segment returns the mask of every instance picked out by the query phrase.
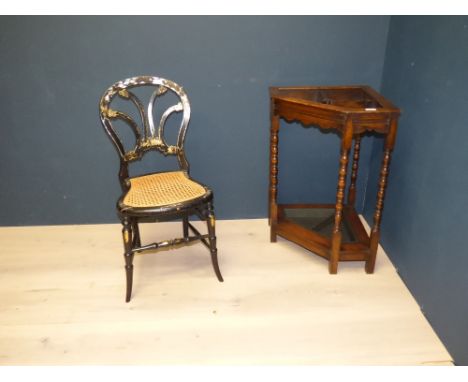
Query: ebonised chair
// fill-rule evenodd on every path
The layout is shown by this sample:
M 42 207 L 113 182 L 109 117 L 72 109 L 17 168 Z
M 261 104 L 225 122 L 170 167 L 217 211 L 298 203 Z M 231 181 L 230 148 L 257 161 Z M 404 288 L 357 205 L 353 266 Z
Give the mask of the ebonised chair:
M 132 290 L 134 253 L 200 241 L 210 250 L 212 264 L 219 282 L 223 280 L 218 264 L 215 229 L 215 217 L 213 209 L 213 192 L 206 186 L 192 179 L 189 175 L 189 164 L 185 156 L 184 141 L 190 117 L 190 106 L 188 98 L 183 88 L 172 81 L 152 76 L 140 76 L 119 81 L 106 90 L 100 101 L 100 117 L 103 127 L 117 150 L 120 160 L 119 179 L 123 193 L 117 202 L 117 211 L 122 224 L 126 278 L 126 302 L 130 302 Z M 139 222 L 148 222 L 165 221 L 182 219 L 183 237 L 152 244 L 142 245 L 140 237 Z M 166 156 L 177 156 L 179 171 L 156 172 L 134 177 L 129 177 L 129 164 L 140 159 L 150 150 L 156 151 Z M 171 145 L 166 142 L 164 131 L 167 120 L 174 113 L 182 113 L 176 145 Z M 115 121 L 122 121 L 129 126 L 135 137 L 135 146 L 128 150 L 124 149 L 124 141 L 116 134 Z M 154 117 L 155 103 L 170 93 L 178 102 L 167 108 L 161 115 L 159 125 L 155 128 Z M 111 108 L 111 103 L 118 98 L 123 101 L 129 101 L 135 106 L 141 122 L 140 127 L 128 113 Z M 151 87 L 152 92 L 146 110 L 138 97 L 134 94 L 139 87 Z M 189 221 L 189 217 L 195 215 L 207 222 L 208 234 L 202 235 Z

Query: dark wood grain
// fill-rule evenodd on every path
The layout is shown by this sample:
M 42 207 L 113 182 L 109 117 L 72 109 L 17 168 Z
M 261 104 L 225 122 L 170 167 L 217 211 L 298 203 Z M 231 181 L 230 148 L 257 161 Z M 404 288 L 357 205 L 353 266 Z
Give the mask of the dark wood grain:
M 374 271 L 379 239 L 380 239 L 380 227 L 382 218 L 385 194 L 386 189 L 392 150 L 393 150 L 395 142 L 397 129 L 397 121 L 395 118 L 391 120 L 390 127 L 390 131 L 385 140 L 379 180 L 376 205 L 374 213 L 373 225 L 371 230 L 370 245 L 370 252 L 368 260 L 366 262 L 365 269 L 367 273 L 373 273 Z
M 277 222 L 277 195 L 278 173 L 278 134 L 280 125 L 280 121 L 278 116 L 272 113 L 271 118 L 270 150 L 270 176 L 269 199 L 269 211 L 270 233 L 270 242 L 276 242 L 276 236 L 275 229 Z
M 350 205 L 355 205 L 356 191 L 356 185 L 358 172 L 359 162 L 360 150 L 361 136 L 357 134 L 354 141 L 353 158 L 351 176 L 350 180 L 350 184 L 348 194 L 348 199 L 347 203 Z
M 341 225 L 343 205 L 346 186 L 346 179 L 349 155 L 353 134 L 353 122 L 349 117 L 345 125 L 341 142 L 341 150 L 340 163 L 336 196 L 335 215 L 331 250 L 329 264 L 329 271 L 332 275 L 337 273 L 342 234 L 341 231 Z

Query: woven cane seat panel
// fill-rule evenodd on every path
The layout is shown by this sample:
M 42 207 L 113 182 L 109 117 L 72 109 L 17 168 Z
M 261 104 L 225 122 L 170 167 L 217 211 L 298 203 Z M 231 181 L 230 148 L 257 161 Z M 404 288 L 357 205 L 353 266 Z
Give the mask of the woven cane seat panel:
M 147 175 L 133 178 L 130 179 L 131 186 L 123 201 L 126 206 L 135 207 L 156 207 L 180 203 L 192 200 L 205 195 L 207 191 L 204 187 L 188 178 L 184 172 L 179 171 L 170 172 Z

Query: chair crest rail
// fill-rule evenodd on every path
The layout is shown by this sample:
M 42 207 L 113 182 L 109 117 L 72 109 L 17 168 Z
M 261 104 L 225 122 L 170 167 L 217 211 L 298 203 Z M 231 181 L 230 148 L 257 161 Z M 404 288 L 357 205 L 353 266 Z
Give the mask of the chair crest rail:
M 100 118 L 107 133 L 113 142 L 122 162 L 129 162 L 140 160 L 147 151 L 156 150 L 166 156 L 171 155 L 177 156 L 181 168 L 188 171 L 188 163 L 183 149 L 186 132 L 190 118 L 190 105 L 187 95 L 182 87 L 171 81 L 159 77 L 139 76 L 117 82 L 107 89 L 100 101 Z M 136 143 L 133 149 L 125 150 L 122 140 L 118 135 L 113 124 L 113 120 L 120 120 L 127 124 L 134 134 Z M 167 144 L 164 134 L 166 123 L 173 113 L 182 113 L 176 145 Z M 155 125 L 154 116 L 155 104 L 157 99 L 169 92 L 174 93 L 180 101 L 164 110 L 157 125 Z M 140 125 L 129 115 L 122 111 L 111 108 L 111 104 L 115 97 L 130 101 L 137 110 L 141 121 Z M 130 89 L 139 86 L 151 86 L 155 88 L 150 97 L 146 108 L 140 99 Z

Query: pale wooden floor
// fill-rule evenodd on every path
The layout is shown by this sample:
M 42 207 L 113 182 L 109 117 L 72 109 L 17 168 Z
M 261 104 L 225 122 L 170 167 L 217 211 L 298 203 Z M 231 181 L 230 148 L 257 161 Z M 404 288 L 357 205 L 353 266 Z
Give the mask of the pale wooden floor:
M 119 225 L 94 225 L 0 228 L 0 365 L 82 364 L 425 364 L 449 364 L 451 358 L 431 328 L 384 253 L 379 252 L 375 275 L 365 275 L 362 263 L 340 263 L 338 275 L 330 276 L 324 260 L 281 238 L 276 244 L 270 244 L 266 219 L 218 221 L 220 266 L 226 282 L 217 283 L 205 246 L 198 244 L 175 250 L 139 255 L 135 257 L 135 282 L 132 302 L 125 305 L 123 259 Z M 143 239 L 165 239 L 182 233 L 180 222 L 143 226 Z

